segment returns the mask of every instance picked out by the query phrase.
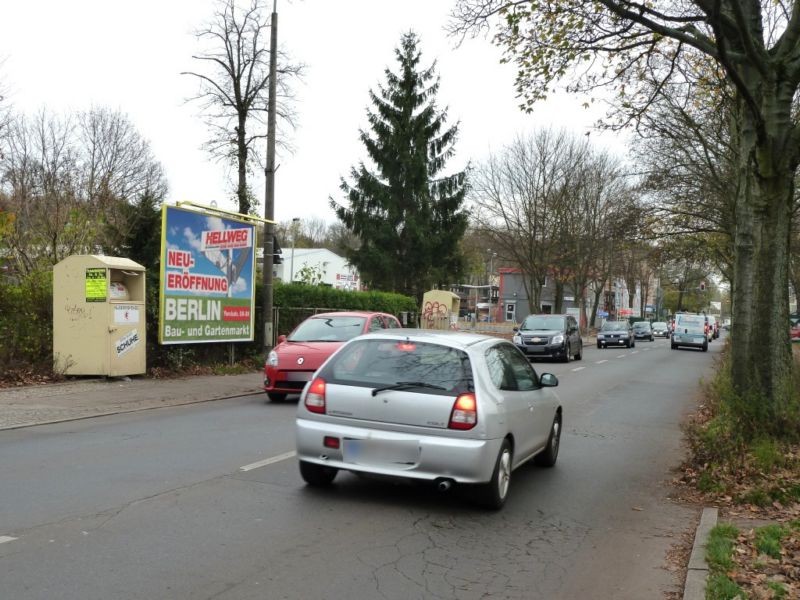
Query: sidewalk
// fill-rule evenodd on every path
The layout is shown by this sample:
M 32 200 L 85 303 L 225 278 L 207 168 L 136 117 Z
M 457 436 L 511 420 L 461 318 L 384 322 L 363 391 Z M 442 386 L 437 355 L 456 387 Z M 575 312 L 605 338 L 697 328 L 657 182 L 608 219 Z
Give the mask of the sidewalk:
M 195 376 L 173 379 L 147 379 L 143 377 L 80 379 L 63 383 L 0 389 L 0 430 L 88 418 L 105 415 L 208 401 L 259 393 L 263 393 L 261 371 L 241 375 L 219 376 Z

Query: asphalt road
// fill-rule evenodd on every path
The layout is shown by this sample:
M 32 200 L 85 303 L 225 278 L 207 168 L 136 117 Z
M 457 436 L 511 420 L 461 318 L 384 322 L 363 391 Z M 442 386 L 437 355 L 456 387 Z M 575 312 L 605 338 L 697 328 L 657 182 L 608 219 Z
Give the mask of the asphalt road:
M 570 363 L 536 363 L 536 369 L 559 375 L 565 427 L 558 466 L 550 470 L 527 466 L 513 473 L 509 501 L 500 513 L 488 512 L 472 504 L 463 489 L 441 494 L 425 487 L 377 482 L 340 474 L 332 490 L 312 490 L 302 484 L 292 452 L 294 403 L 268 404 L 259 396 L 0 432 L 0 599 L 336 599 L 341 598 L 458 599 L 649 599 L 680 590 L 682 581 L 665 568 L 666 553 L 682 533 L 695 530 L 700 510 L 671 502 L 668 482 L 683 453 L 679 422 L 695 404 L 699 378 L 709 376 L 722 341 L 714 341 L 708 353 L 690 350 L 670 351 L 668 341 L 638 342 L 634 350 L 585 348 L 584 360 Z

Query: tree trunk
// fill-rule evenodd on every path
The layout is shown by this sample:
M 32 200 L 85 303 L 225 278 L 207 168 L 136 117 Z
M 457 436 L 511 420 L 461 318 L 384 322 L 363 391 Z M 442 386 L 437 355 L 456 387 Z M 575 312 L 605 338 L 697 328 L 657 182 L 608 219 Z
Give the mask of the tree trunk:
M 798 399 L 791 389 L 792 361 L 788 314 L 788 276 L 792 207 L 794 196 L 794 177 L 797 166 L 796 151 L 787 149 L 789 137 L 788 109 L 783 123 L 775 122 L 765 123 L 766 133 L 759 138 L 746 110 L 740 109 L 741 120 L 736 123 L 743 165 L 739 170 L 741 181 L 735 207 L 735 286 L 733 292 L 733 318 L 731 356 L 733 387 L 743 399 L 750 433 L 762 431 L 778 434 L 785 433 Z
M 562 314 L 563 310 L 563 301 L 564 283 L 560 280 L 555 280 L 554 303 L 554 308 L 553 310 L 554 314 Z
M 238 125 L 236 129 L 237 139 L 237 165 L 238 169 L 237 192 L 237 196 L 240 214 L 248 214 L 250 209 L 250 202 L 248 196 L 246 173 L 247 161 L 246 130 L 246 124 L 244 116 L 240 115 Z

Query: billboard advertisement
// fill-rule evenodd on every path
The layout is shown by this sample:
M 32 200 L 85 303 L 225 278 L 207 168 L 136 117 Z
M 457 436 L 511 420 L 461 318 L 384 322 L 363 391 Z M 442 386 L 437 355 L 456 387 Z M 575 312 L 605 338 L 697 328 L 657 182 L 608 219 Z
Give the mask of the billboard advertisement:
M 254 340 L 254 264 L 255 228 L 253 224 L 230 218 L 178 207 L 162 205 L 161 285 L 160 289 L 159 340 L 161 344 L 250 341 Z

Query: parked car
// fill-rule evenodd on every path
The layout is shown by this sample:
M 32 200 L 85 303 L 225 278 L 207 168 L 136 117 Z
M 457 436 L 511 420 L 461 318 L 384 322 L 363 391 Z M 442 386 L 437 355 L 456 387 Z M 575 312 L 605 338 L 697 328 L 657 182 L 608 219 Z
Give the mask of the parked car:
M 611 345 L 621 345 L 630 348 L 635 347 L 635 340 L 632 325 L 627 321 L 605 321 L 602 325 L 597 335 L 597 348 L 605 348 Z
M 633 324 L 633 331 L 635 340 L 642 339 L 647 339 L 650 341 L 654 341 L 654 334 L 653 329 L 649 321 L 638 321 Z
M 569 315 L 533 314 L 527 316 L 518 328 L 514 328 L 513 342 L 528 358 L 556 358 L 568 363 L 572 359 L 581 360 L 583 343 L 579 326 L 575 318 Z
M 703 315 L 683 313 L 676 316 L 676 325 L 672 335 L 671 349 L 676 349 L 682 346 L 700 348 L 704 352 L 708 350 L 708 326 Z
M 497 510 L 505 504 L 513 471 L 531 459 L 540 466 L 553 467 L 558 456 L 562 426 L 562 407 L 553 388 L 559 383 L 554 374 L 538 374 L 523 354 L 508 340 L 473 333 L 426 330 L 387 330 L 350 340 L 325 363 L 302 394 L 297 410 L 296 440 L 300 474 L 309 486 L 329 485 L 340 470 L 431 483 L 443 492 L 455 484 L 470 484 L 481 503 Z
M 654 336 L 661 337 L 669 338 L 671 330 L 670 326 L 665 322 L 653 322 L 652 327 Z
M 707 315 L 707 321 L 712 334 L 712 339 L 718 339 L 720 334 L 719 321 L 714 315 Z
M 268 356 L 264 368 L 264 388 L 270 400 L 281 401 L 290 393 L 298 394 L 311 379 L 313 374 L 327 358 L 347 341 L 361 334 L 384 329 L 402 328 L 400 323 L 394 315 L 378 312 L 354 312 L 336 312 L 316 314 L 302 322 L 287 336 L 282 335 L 278 337 L 278 343 Z

